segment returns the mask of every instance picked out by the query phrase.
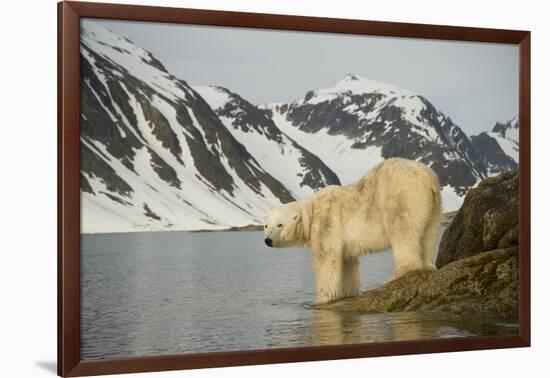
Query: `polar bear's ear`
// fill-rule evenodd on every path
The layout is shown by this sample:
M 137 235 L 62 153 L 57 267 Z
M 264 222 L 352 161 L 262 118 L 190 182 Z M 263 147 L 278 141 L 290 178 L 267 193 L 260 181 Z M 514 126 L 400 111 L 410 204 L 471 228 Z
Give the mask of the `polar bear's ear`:
M 294 222 L 295 221 L 298 221 L 301 215 L 298 211 L 293 217 Z

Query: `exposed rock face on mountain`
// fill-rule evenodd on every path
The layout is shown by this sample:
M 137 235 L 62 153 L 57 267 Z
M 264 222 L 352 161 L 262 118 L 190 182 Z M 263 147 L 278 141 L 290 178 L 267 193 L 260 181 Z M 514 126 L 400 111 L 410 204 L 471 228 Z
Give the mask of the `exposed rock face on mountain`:
M 401 157 L 422 161 L 436 171 L 443 187 L 447 188 L 444 193 L 444 202 L 449 210 L 454 210 L 460 205 L 461 197 L 482 178 L 486 177 L 486 168 L 477 156 L 468 136 L 448 117 L 438 110 L 425 98 L 412 92 L 354 75 L 348 75 L 332 88 L 308 92 L 303 99 L 289 104 L 280 104 L 265 107 L 281 130 L 322 159 L 336 173 L 344 184 L 353 182 L 364 174 L 367 169 L 386 158 Z
M 516 161 L 504 152 L 496 139 L 492 137 L 487 133 L 482 133 L 472 137 L 471 142 L 473 147 L 477 152 L 477 157 L 476 161 L 477 163 L 486 167 L 487 174 L 490 176 L 497 174 L 503 171 L 513 169 L 517 167 Z
M 293 196 L 285 186 L 266 171 L 224 125 L 203 98 L 184 82 L 170 75 L 158 60 L 146 51 L 90 22 L 85 22 L 82 27 L 81 48 L 81 113 L 82 160 L 81 175 L 84 207 L 86 214 L 82 229 L 92 232 L 105 229 L 110 231 L 166 228 L 189 229 L 209 227 L 242 225 L 261 221 L 264 214 L 272 207 L 293 200 Z
M 471 143 L 476 153 L 477 158 L 476 161 L 480 166 L 484 166 L 488 176 L 493 176 L 502 172 L 516 168 L 518 167 L 519 143 L 519 123 L 516 117 L 504 123 L 497 123 L 490 132 L 484 132 L 471 137 Z
M 492 130 L 492 133 L 511 142 L 517 146 L 519 143 L 519 118 L 515 117 L 505 122 L 501 123 L 497 122 Z M 514 149 L 517 151 L 517 148 Z
M 340 311 L 367 312 L 421 311 L 437 311 L 463 314 L 476 313 L 509 321 L 517 321 L 519 300 L 518 213 L 519 182 L 517 171 L 511 171 L 481 182 L 478 188 L 472 189 L 465 198 L 464 203 L 443 235 L 436 265 L 440 268 L 435 272 L 413 272 L 354 298 L 350 298 L 324 306 L 324 308 Z
M 243 144 L 261 166 L 279 181 L 283 183 L 296 198 L 303 198 L 311 194 L 317 189 L 330 185 L 340 185 L 340 181 L 334 172 L 325 165 L 321 160 L 280 131 L 266 113 L 234 93 L 222 87 L 195 87 L 194 89 L 207 101 L 227 128 L 237 140 Z

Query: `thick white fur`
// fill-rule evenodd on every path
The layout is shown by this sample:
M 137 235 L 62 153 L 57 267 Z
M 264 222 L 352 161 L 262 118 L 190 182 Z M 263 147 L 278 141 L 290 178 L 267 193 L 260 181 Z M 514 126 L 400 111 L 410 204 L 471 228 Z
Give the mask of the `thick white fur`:
M 392 280 L 414 270 L 434 270 L 433 255 L 441 211 L 440 187 L 437 176 L 429 167 L 417 162 L 399 158 L 392 158 L 381 163 L 356 182 L 347 186 L 331 186 L 324 188 L 306 199 L 286 204 L 272 211 L 267 218 L 264 226 L 266 239 L 271 239 L 272 247 L 304 246 L 310 248 L 317 289 L 317 303 L 325 303 L 344 297 L 357 295 L 359 290 L 358 256 L 391 248 L 394 256 L 395 267 Z

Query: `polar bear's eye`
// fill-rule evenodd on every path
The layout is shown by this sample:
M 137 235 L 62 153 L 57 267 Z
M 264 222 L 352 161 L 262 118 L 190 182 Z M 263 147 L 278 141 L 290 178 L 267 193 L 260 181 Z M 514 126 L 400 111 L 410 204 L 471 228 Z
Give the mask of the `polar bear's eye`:
M 282 224 L 278 224 L 277 227 L 281 228 L 283 225 Z
M 264 228 L 267 228 L 267 225 L 264 225 Z

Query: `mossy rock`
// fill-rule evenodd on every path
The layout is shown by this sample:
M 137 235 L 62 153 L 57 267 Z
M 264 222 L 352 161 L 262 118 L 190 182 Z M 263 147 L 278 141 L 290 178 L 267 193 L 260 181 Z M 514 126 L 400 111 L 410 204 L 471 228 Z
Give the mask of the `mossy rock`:
M 519 175 L 517 169 L 503 173 L 498 176 L 486 179 L 468 193 L 463 204 L 442 236 L 436 265 L 440 267 L 462 258 L 498 248 L 504 248 L 518 245 L 517 239 L 517 229 L 519 222 Z
M 344 299 L 320 307 L 343 312 L 378 313 L 408 311 L 433 311 L 448 312 L 462 315 L 484 313 L 508 321 L 517 321 L 519 280 L 518 265 L 518 247 L 509 247 L 485 252 L 453 262 L 434 272 L 412 272 L 398 279 L 356 297 Z

